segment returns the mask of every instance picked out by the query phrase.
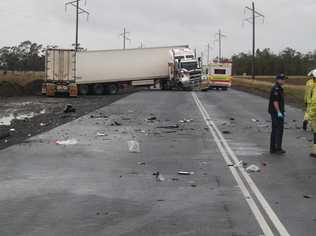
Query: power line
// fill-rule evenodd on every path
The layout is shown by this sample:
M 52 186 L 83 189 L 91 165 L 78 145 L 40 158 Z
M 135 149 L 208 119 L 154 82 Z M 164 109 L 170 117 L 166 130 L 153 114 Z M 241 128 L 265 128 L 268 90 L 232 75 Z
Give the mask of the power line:
M 88 11 L 80 7 L 80 2 L 83 0 L 73 0 L 75 1 L 70 1 L 66 3 L 65 4 L 65 9 L 67 12 L 67 8 L 69 5 L 75 8 L 76 10 L 76 29 L 75 43 L 74 45 L 76 53 L 80 48 L 79 47 L 80 45 L 78 41 L 79 39 L 79 15 L 81 14 L 85 14 L 87 17 L 87 21 L 90 14 Z M 86 2 L 85 0 L 85 4 L 86 6 Z
M 221 62 L 222 60 L 222 38 L 228 37 L 220 31 L 222 30 L 220 28 L 217 34 L 216 33 L 216 38 L 217 39 L 214 41 L 219 43 L 218 56 L 218 61 Z
M 255 73 L 256 67 L 255 69 L 256 51 L 256 36 L 256 19 L 258 18 L 262 18 L 264 23 L 264 20 L 265 16 L 257 11 L 256 11 L 254 2 L 252 2 L 252 8 L 248 7 L 245 7 L 245 14 L 246 12 L 246 11 L 250 11 L 252 15 L 251 17 L 247 18 L 244 19 L 243 22 L 247 22 L 253 25 L 253 35 L 252 39 L 253 43 L 252 52 L 252 79 L 255 79 Z
M 127 32 L 125 26 L 122 34 L 120 34 L 120 37 L 124 38 L 123 39 L 123 48 L 125 51 L 126 47 L 126 41 L 131 41 L 131 39 L 127 36 L 131 33 L 129 32 Z

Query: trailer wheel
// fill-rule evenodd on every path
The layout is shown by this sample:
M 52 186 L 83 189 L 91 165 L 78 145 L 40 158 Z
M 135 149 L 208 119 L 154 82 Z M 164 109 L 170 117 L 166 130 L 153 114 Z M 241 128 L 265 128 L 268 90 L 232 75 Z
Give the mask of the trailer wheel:
M 87 95 L 89 92 L 89 86 L 84 84 L 85 85 L 79 85 L 79 91 L 81 95 Z
M 98 95 L 102 95 L 104 92 L 104 86 L 101 84 L 94 84 L 93 86 L 93 90 L 94 94 Z
M 113 95 L 117 94 L 119 89 L 117 85 L 115 84 L 110 84 L 112 85 L 108 85 L 106 86 L 106 90 L 108 94 Z

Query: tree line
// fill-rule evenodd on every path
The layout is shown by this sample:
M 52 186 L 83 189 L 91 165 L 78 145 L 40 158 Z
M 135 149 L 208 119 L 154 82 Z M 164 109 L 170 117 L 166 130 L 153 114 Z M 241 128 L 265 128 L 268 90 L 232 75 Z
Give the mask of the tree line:
M 25 41 L 15 46 L 5 46 L 0 49 L 0 70 L 7 71 L 44 71 L 45 67 L 45 48 L 43 48 L 43 45 L 31 42 L 32 41 Z
M 256 75 L 274 75 L 279 73 L 283 73 L 287 75 L 305 75 L 311 70 L 316 68 L 316 51 L 304 54 L 294 49 L 290 48 L 286 48 L 278 54 L 273 53 L 270 49 L 266 48 L 266 49 L 256 51 Z M 233 69 L 233 75 L 242 75 L 244 74 L 251 75 L 252 71 L 252 54 L 248 53 L 240 53 L 232 57 Z

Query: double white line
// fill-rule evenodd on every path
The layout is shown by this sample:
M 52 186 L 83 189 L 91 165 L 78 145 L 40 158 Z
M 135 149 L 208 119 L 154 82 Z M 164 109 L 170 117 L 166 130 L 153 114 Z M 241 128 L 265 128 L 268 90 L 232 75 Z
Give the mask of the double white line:
M 259 208 L 259 206 L 263 209 L 270 222 L 274 227 L 274 231 L 278 232 L 282 236 L 288 236 L 290 235 L 287 230 L 281 222 L 276 214 L 266 200 L 252 179 L 242 166 L 239 165 L 240 161 L 234 153 L 228 144 L 226 140 L 215 124 L 211 119 L 208 113 L 203 105 L 197 96 L 195 92 L 192 92 L 192 96 L 204 119 L 226 163 L 237 183 L 240 188 L 243 195 L 261 228 L 265 236 L 273 236 L 274 234 L 270 226 L 267 222 L 265 218 Z

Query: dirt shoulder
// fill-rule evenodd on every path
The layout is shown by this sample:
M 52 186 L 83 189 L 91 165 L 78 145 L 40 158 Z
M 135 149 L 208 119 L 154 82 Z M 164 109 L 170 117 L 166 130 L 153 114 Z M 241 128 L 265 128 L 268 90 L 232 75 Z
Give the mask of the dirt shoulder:
M 110 104 L 132 93 L 133 92 L 126 92 L 119 95 L 109 96 L 87 96 L 75 98 L 60 97 L 52 98 L 41 96 L 11 97 L 0 98 L 0 150 L 15 144 L 20 143 L 33 136 L 42 133 L 78 118 L 97 109 Z M 76 111 L 71 113 L 64 113 L 64 109 L 67 104 L 71 104 Z

